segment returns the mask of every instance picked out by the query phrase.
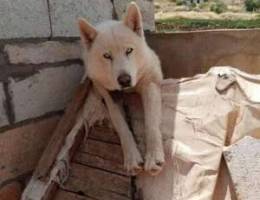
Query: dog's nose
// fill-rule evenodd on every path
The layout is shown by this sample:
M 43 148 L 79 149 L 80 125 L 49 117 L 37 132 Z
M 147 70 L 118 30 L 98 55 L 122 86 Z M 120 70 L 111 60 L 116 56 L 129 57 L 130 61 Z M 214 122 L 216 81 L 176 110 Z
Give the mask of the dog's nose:
M 121 86 L 123 88 L 131 86 L 131 76 L 127 74 L 122 74 L 118 77 L 117 81 L 118 79 L 118 82 Z

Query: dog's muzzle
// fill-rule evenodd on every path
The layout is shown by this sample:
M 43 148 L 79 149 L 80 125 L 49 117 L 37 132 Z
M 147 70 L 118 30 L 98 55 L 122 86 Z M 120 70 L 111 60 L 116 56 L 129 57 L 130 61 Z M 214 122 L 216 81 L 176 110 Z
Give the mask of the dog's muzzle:
M 117 80 L 119 84 L 122 88 L 127 88 L 131 86 L 131 76 L 127 74 L 121 74 L 118 78 Z

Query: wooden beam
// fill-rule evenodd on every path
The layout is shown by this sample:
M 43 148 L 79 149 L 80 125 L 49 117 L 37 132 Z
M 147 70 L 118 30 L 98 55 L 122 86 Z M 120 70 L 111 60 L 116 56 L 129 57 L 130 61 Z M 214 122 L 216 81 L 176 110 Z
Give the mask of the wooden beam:
M 50 170 L 54 163 L 59 152 L 65 141 L 65 139 L 67 135 L 71 130 L 74 125 L 79 111 L 84 103 L 90 89 L 91 85 L 90 81 L 88 79 L 81 84 L 80 84 L 76 91 L 76 92 L 73 99 L 67 107 L 64 115 L 58 124 L 51 138 L 49 143 L 46 148 L 42 156 L 34 173 L 34 177 L 39 178 L 37 179 L 42 179 L 47 177 L 50 171 Z
M 68 173 L 68 165 L 72 158 L 79 145 L 84 138 L 85 134 L 85 130 L 82 121 L 81 121 L 78 126 L 75 125 L 68 136 L 65 138 L 69 138 L 69 140 L 66 139 L 66 145 L 65 145 L 60 149 L 59 156 L 62 151 L 63 153 L 62 155 L 61 153 L 61 158 L 55 158 L 56 163 L 53 168 L 52 168 L 50 173 L 50 177 L 46 178 L 46 180 L 38 179 L 39 178 L 33 176 L 26 188 L 22 196 L 22 200 L 51 200 L 55 196 L 56 192 L 59 188 L 59 183 L 55 182 L 59 179 L 61 183 L 62 182 L 66 179 L 66 173 Z M 65 163 L 64 165 L 61 163 Z

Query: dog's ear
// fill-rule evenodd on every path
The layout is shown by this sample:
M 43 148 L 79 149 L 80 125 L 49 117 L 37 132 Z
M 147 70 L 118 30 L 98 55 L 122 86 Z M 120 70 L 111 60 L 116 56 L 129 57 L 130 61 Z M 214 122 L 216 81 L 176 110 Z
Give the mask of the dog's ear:
M 124 24 L 127 26 L 136 33 L 140 36 L 143 37 L 144 34 L 143 29 L 142 20 L 142 16 L 140 10 L 138 6 L 135 2 L 131 2 L 128 6 L 126 13 L 126 15 L 124 19 Z
M 97 32 L 95 28 L 84 19 L 82 18 L 81 17 L 78 21 L 79 26 L 80 34 L 81 39 L 84 45 L 89 48 L 96 37 L 97 36 Z

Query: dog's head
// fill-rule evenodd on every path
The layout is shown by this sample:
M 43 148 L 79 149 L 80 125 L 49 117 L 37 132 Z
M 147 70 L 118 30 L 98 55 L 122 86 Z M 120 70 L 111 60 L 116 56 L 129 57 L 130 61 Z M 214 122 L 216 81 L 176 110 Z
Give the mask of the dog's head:
M 107 90 L 120 90 L 135 86 L 137 82 L 143 67 L 145 58 L 147 54 L 147 46 L 144 37 L 142 22 L 142 17 L 138 6 L 134 3 L 130 3 L 127 10 L 126 15 L 122 21 L 109 21 L 101 24 L 95 27 L 89 24 L 86 20 L 82 19 L 79 20 L 79 24 L 81 40 L 85 50 L 83 57 L 87 70 L 87 76 L 103 85 Z

